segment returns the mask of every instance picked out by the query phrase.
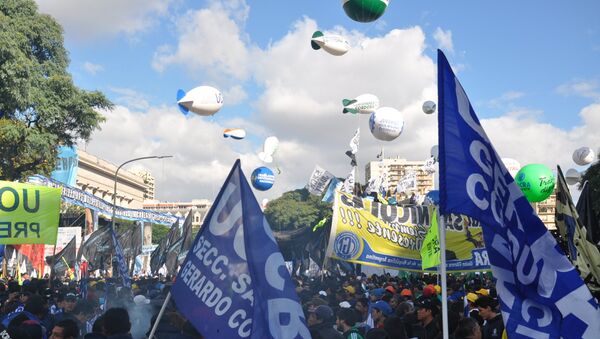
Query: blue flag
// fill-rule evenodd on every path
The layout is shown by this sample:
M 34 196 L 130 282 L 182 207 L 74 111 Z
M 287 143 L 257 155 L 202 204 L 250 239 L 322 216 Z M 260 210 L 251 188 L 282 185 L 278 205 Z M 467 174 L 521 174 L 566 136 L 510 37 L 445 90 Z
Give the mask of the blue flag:
M 117 238 L 113 228 L 110 228 L 112 240 L 114 245 L 118 268 L 124 287 L 131 288 L 131 279 L 129 276 L 129 272 L 125 258 L 123 252 L 123 250 Z
M 271 230 L 237 160 L 232 169 L 184 261 L 171 292 L 179 310 L 205 338 L 286 338 L 310 338 L 302 308 L 295 292 L 295 288 Z
M 596 338 L 600 332 L 600 309 L 588 289 L 543 223 L 536 215 L 502 162 L 482 127 L 463 89 L 442 52 L 438 50 L 439 154 L 440 210 L 442 214 L 456 213 L 473 217 L 482 223 L 484 238 L 501 305 L 503 319 L 510 338 Z

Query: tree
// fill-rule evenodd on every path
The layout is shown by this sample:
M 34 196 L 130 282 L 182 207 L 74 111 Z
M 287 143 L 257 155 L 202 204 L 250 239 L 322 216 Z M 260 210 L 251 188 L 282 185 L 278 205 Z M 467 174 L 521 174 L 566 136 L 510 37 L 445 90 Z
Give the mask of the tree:
M 307 189 L 299 189 L 284 193 L 281 197 L 270 201 L 265 211 L 265 215 L 272 229 L 277 231 L 286 230 L 292 230 L 307 226 L 313 226 L 325 217 L 331 218 L 332 213 L 331 204 L 323 203 L 320 196 L 311 195 Z
M 579 188 L 582 189 L 584 181 L 588 181 L 591 197 L 592 203 L 592 207 L 596 215 L 600 215 L 600 162 L 596 162 L 596 163 L 592 165 L 583 173 Z
M 160 224 L 152 224 L 152 243 L 154 244 L 158 244 L 165 238 L 171 227 L 171 226 L 164 225 Z
M 76 87 L 67 69 L 69 63 L 68 52 L 64 47 L 62 27 L 51 17 L 40 13 L 34 0 L 1 0 L 0 5 L 0 180 L 16 180 L 35 173 L 48 175 L 55 166 L 58 145 L 72 146 L 78 139 L 87 140 L 104 119 L 95 109 L 110 109 L 114 106 L 101 92 L 83 90 Z

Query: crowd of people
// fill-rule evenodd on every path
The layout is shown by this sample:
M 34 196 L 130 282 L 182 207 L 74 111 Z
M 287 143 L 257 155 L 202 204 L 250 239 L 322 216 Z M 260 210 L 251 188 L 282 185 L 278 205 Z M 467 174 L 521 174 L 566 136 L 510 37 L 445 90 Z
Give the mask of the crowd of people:
M 37 279 L 24 275 L 21 283 L 12 279 L 0 281 L 0 338 L 32 338 L 72 339 L 79 338 L 94 339 L 147 338 L 171 285 L 171 280 L 155 277 L 135 278 L 131 289 L 122 288 L 117 279 L 90 279 L 83 282 Z M 435 275 L 416 275 L 395 277 L 388 274 L 382 275 L 359 275 L 307 277 L 294 276 L 298 296 L 303 306 L 308 327 L 313 339 L 332 339 L 419 338 L 423 339 L 442 338 L 441 287 L 437 284 Z M 448 301 L 448 331 L 451 338 L 502 338 L 505 334 L 501 315 L 498 310 L 498 301 L 490 278 L 484 275 L 449 276 L 447 293 Z M 188 321 L 178 313 L 175 305 L 171 302 L 159 322 L 154 338 L 190 339 L 203 337 Z

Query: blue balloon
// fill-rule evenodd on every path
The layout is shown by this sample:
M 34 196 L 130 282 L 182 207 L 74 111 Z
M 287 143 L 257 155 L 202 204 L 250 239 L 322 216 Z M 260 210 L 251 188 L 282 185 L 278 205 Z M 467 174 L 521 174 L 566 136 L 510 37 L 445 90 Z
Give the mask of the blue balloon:
M 259 167 L 254 170 L 251 175 L 251 182 L 254 188 L 261 191 L 265 191 L 270 189 L 274 185 L 275 178 L 274 174 L 272 170 L 266 167 Z

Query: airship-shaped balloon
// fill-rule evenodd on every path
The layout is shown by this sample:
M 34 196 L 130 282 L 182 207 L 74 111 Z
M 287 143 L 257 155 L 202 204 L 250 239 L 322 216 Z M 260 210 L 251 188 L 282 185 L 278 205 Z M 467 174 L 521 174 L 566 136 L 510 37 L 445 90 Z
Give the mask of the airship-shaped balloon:
M 574 162 L 578 165 L 582 166 L 587 165 L 593 162 L 595 157 L 594 151 L 591 148 L 587 147 L 581 147 L 574 151 L 574 152 L 572 157 Z
M 265 167 L 259 167 L 254 170 L 251 175 L 251 182 L 254 188 L 261 191 L 265 191 L 269 189 L 273 186 L 275 179 L 274 173 L 269 168 Z
M 179 107 L 183 114 L 187 115 L 190 111 L 199 115 L 204 116 L 212 115 L 219 111 L 223 104 L 223 97 L 221 93 L 218 89 L 208 86 L 199 86 L 186 93 L 186 92 L 180 89 L 177 93 L 177 102 Z
M 389 107 L 381 107 L 371 114 L 369 122 L 370 130 L 375 138 L 384 141 L 390 141 L 395 139 L 402 133 L 404 126 L 404 121 L 400 112 L 393 108 Z
M 322 48 L 324 50 L 330 54 L 337 56 L 340 56 L 346 53 L 350 49 L 350 45 L 344 37 L 336 35 L 324 35 L 321 31 L 317 31 L 313 33 L 311 41 L 311 45 L 314 50 L 318 50 Z
M 342 101 L 343 107 L 344 105 L 343 113 L 352 113 L 354 114 L 359 113 L 366 114 L 370 114 L 379 108 L 379 101 L 378 97 L 372 94 L 363 94 L 353 99 L 343 99 Z
M 581 179 L 581 173 L 579 173 L 576 169 L 570 168 L 572 169 L 568 169 L 565 174 L 565 179 L 567 183 L 567 184 L 572 185 L 577 184 Z
M 236 128 L 230 128 L 224 130 L 223 135 L 226 138 L 230 137 L 230 138 L 238 140 L 244 139 L 246 136 L 246 132 L 244 129 Z
M 502 158 L 501 160 L 513 178 L 515 178 L 517 173 L 518 173 L 521 168 L 521 164 L 516 160 L 511 158 Z
M 377 19 L 382 16 L 386 9 L 389 3 L 389 0 L 343 0 L 343 8 L 348 17 L 349 17 L 353 20 L 360 22 L 371 22 Z
M 426 101 L 425 103 L 424 101 L 422 108 L 423 112 L 427 114 L 431 114 L 435 112 L 436 110 L 436 103 L 432 101 Z
M 263 152 L 260 152 L 258 155 L 261 160 L 267 163 L 269 163 L 273 162 L 273 156 L 277 149 L 279 145 L 279 141 L 277 137 L 273 136 L 270 136 L 265 139 L 263 147 Z

